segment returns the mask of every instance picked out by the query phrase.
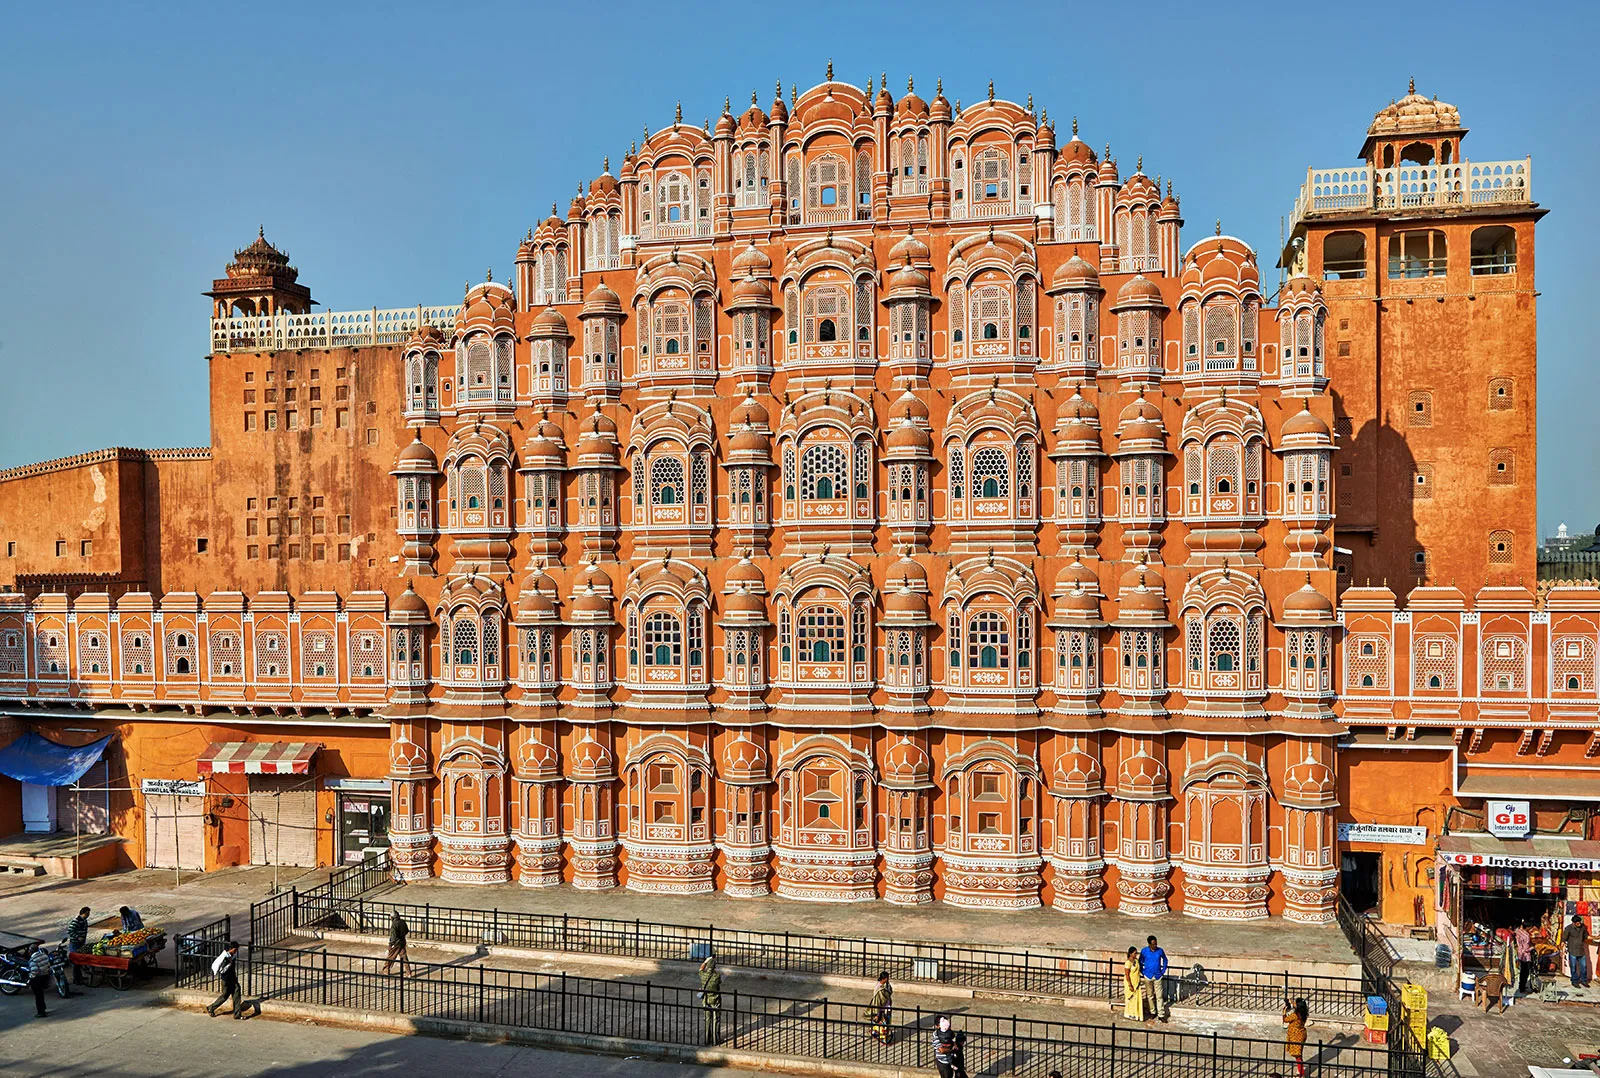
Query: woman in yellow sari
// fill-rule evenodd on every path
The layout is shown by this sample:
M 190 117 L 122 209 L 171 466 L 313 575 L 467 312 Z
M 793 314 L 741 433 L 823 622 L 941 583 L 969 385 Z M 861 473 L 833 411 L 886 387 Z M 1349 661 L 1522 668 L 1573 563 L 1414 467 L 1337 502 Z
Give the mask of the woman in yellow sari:
M 1124 969 L 1125 1017 L 1132 1021 L 1143 1022 L 1145 1018 L 1143 980 L 1137 947 L 1130 947 L 1126 955 Z

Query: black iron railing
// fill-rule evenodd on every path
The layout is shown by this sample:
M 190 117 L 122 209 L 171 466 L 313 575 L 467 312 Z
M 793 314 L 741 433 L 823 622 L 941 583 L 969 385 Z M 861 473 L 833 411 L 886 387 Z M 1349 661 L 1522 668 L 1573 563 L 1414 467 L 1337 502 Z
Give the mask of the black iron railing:
M 282 942 L 289 927 L 346 929 L 362 933 L 386 933 L 395 913 L 407 920 L 413 939 L 473 945 L 514 946 L 537 950 L 598 954 L 662 961 L 692 961 L 713 952 L 725 963 L 750 968 L 806 974 L 872 977 L 886 970 L 894 980 L 939 983 L 978 990 L 1047 994 L 1076 998 L 1120 1000 L 1123 990 L 1122 961 L 963 946 L 949 943 L 815 936 L 499 910 L 485 910 L 335 898 L 314 891 L 297 894 L 295 910 L 287 918 L 275 907 L 262 910 L 259 925 L 253 908 L 252 939 L 257 945 Z M 1314 1015 L 1352 1020 L 1362 1013 L 1366 992 L 1358 978 L 1211 968 L 1175 960 L 1163 988 L 1174 1005 L 1279 1015 L 1286 999 L 1305 998 Z
M 860 1004 L 723 991 L 720 1008 L 708 1011 L 694 989 L 473 966 L 418 964 L 414 977 L 382 972 L 383 959 L 258 946 L 245 956 L 246 992 L 250 999 L 304 1003 L 682 1046 L 716 1044 L 736 1050 L 913 1068 L 932 1067 L 931 1033 L 939 1012 L 897 1007 L 888 1045 L 876 1040 Z M 957 1015 L 955 1025 L 966 1034 L 966 1066 L 971 1074 L 1040 1076 L 1059 1068 L 1064 1075 L 1103 1078 L 1133 1074 L 1209 1075 L 1218 1078 L 1256 1078 L 1288 1069 L 1281 1041 L 1114 1026 L 1093 1026 L 1001 1016 Z M 1353 1042 L 1353 1033 L 1337 1043 L 1316 1042 L 1306 1045 L 1307 1072 L 1320 1078 L 1387 1078 L 1398 1073 L 1391 1052 Z
M 194 987 L 206 985 L 212 980 L 211 965 L 231 938 L 231 917 L 225 917 L 175 937 L 174 953 L 175 983 L 176 987 Z

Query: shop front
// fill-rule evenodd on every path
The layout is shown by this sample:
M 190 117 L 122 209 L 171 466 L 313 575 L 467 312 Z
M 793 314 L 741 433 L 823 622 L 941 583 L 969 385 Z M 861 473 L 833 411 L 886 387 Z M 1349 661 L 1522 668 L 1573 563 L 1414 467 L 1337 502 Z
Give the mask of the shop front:
M 356 863 L 389 846 L 389 820 L 391 805 L 390 783 L 383 779 L 329 778 L 324 784 L 336 797 L 338 827 L 337 854 L 342 864 Z
M 1527 927 L 1532 935 L 1537 971 L 1543 979 L 1562 973 L 1558 951 L 1562 929 L 1575 915 L 1584 918 L 1592 936 L 1600 909 L 1600 842 L 1540 835 L 1518 840 L 1475 834 L 1442 836 L 1437 845 L 1437 921 L 1439 942 L 1450 946 L 1457 969 L 1464 975 L 1502 968 L 1509 939 L 1517 927 Z
M 315 867 L 318 862 L 318 778 L 312 768 L 321 744 L 314 742 L 240 742 L 212 742 L 199 759 L 199 773 L 212 778 L 213 795 L 243 806 L 246 814 L 249 864 Z

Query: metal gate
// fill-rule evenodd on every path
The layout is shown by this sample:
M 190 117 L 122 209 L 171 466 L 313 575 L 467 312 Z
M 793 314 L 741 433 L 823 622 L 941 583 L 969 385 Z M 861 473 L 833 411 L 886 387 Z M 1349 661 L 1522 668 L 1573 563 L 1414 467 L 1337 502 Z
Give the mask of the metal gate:
M 174 868 L 188 870 L 203 870 L 204 819 L 204 797 L 146 793 L 144 797 L 145 817 L 145 866 L 152 868 Z
M 278 865 L 316 867 L 317 849 L 316 777 L 311 775 L 250 775 L 248 779 L 248 802 L 250 822 L 250 863 L 256 865 Z

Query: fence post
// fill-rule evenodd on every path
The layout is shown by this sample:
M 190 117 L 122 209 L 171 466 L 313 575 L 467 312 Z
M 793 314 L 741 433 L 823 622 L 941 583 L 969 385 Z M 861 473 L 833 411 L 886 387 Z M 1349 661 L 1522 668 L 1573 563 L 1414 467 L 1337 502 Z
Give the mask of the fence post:
M 299 893 L 297 887 L 291 887 L 292 904 L 291 927 L 297 930 L 300 926 L 300 908 Z
M 1011 1054 L 1012 1066 L 1015 1067 L 1019 1059 L 1017 1040 L 1017 1017 L 1014 1013 L 1011 1017 Z
M 1218 1037 L 1217 1032 L 1213 1031 L 1212 1036 L 1212 1074 L 1213 1078 L 1218 1078 L 1219 1072 L 1219 1060 Z
M 568 1031 L 567 1012 L 567 973 L 563 970 L 560 975 L 560 1001 L 559 1028 L 563 1031 Z
M 1283 997 L 1286 1001 L 1290 1001 L 1289 986 L 1289 972 L 1285 969 L 1283 976 Z
M 1031 970 L 1031 957 L 1028 951 L 1024 950 L 1023 983 L 1024 992 L 1030 990 L 1031 980 L 1030 974 Z
M 919 1068 L 923 1067 L 922 1013 L 919 1003 L 916 1008 L 916 1013 L 913 1038 L 916 1045 L 915 1056 L 915 1065 Z
M 491 944 L 498 945 L 501 935 L 499 924 L 499 913 L 498 906 L 492 910 Z
M 325 1007 L 328 1003 L 329 990 L 328 967 L 328 953 L 325 949 L 322 951 L 321 972 L 321 1002 Z
M 423 934 L 425 938 L 431 937 L 431 903 L 425 903 L 423 921 L 424 927 Z
M 821 1057 L 825 1059 L 831 1058 L 828 1051 L 829 1015 L 830 1008 L 828 998 L 823 996 L 822 1044 Z
M 1316 1065 L 1316 1074 L 1320 1077 L 1322 1073 L 1323 1063 L 1323 1055 L 1324 1043 L 1322 1038 L 1319 1038 L 1317 1050 Z
M 790 956 L 792 953 L 792 946 L 790 940 L 790 933 L 786 930 L 784 934 L 785 943 L 784 954 L 784 969 L 787 971 L 790 967 Z
M 733 1003 L 732 1012 L 732 1025 L 733 1027 L 730 1047 L 737 1048 L 739 1024 L 739 999 L 737 990 L 734 990 L 732 994 Z
M 485 1022 L 485 972 L 484 967 L 480 965 L 478 968 L 478 1023 L 481 1024 Z
M 562 914 L 561 931 L 561 943 L 560 950 L 565 951 L 570 950 L 569 943 L 569 914 L 564 910 Z
M 645 1007 L 645 1039 L 648 1041 L 653 1039 L 652 982 L 646 980 Z

